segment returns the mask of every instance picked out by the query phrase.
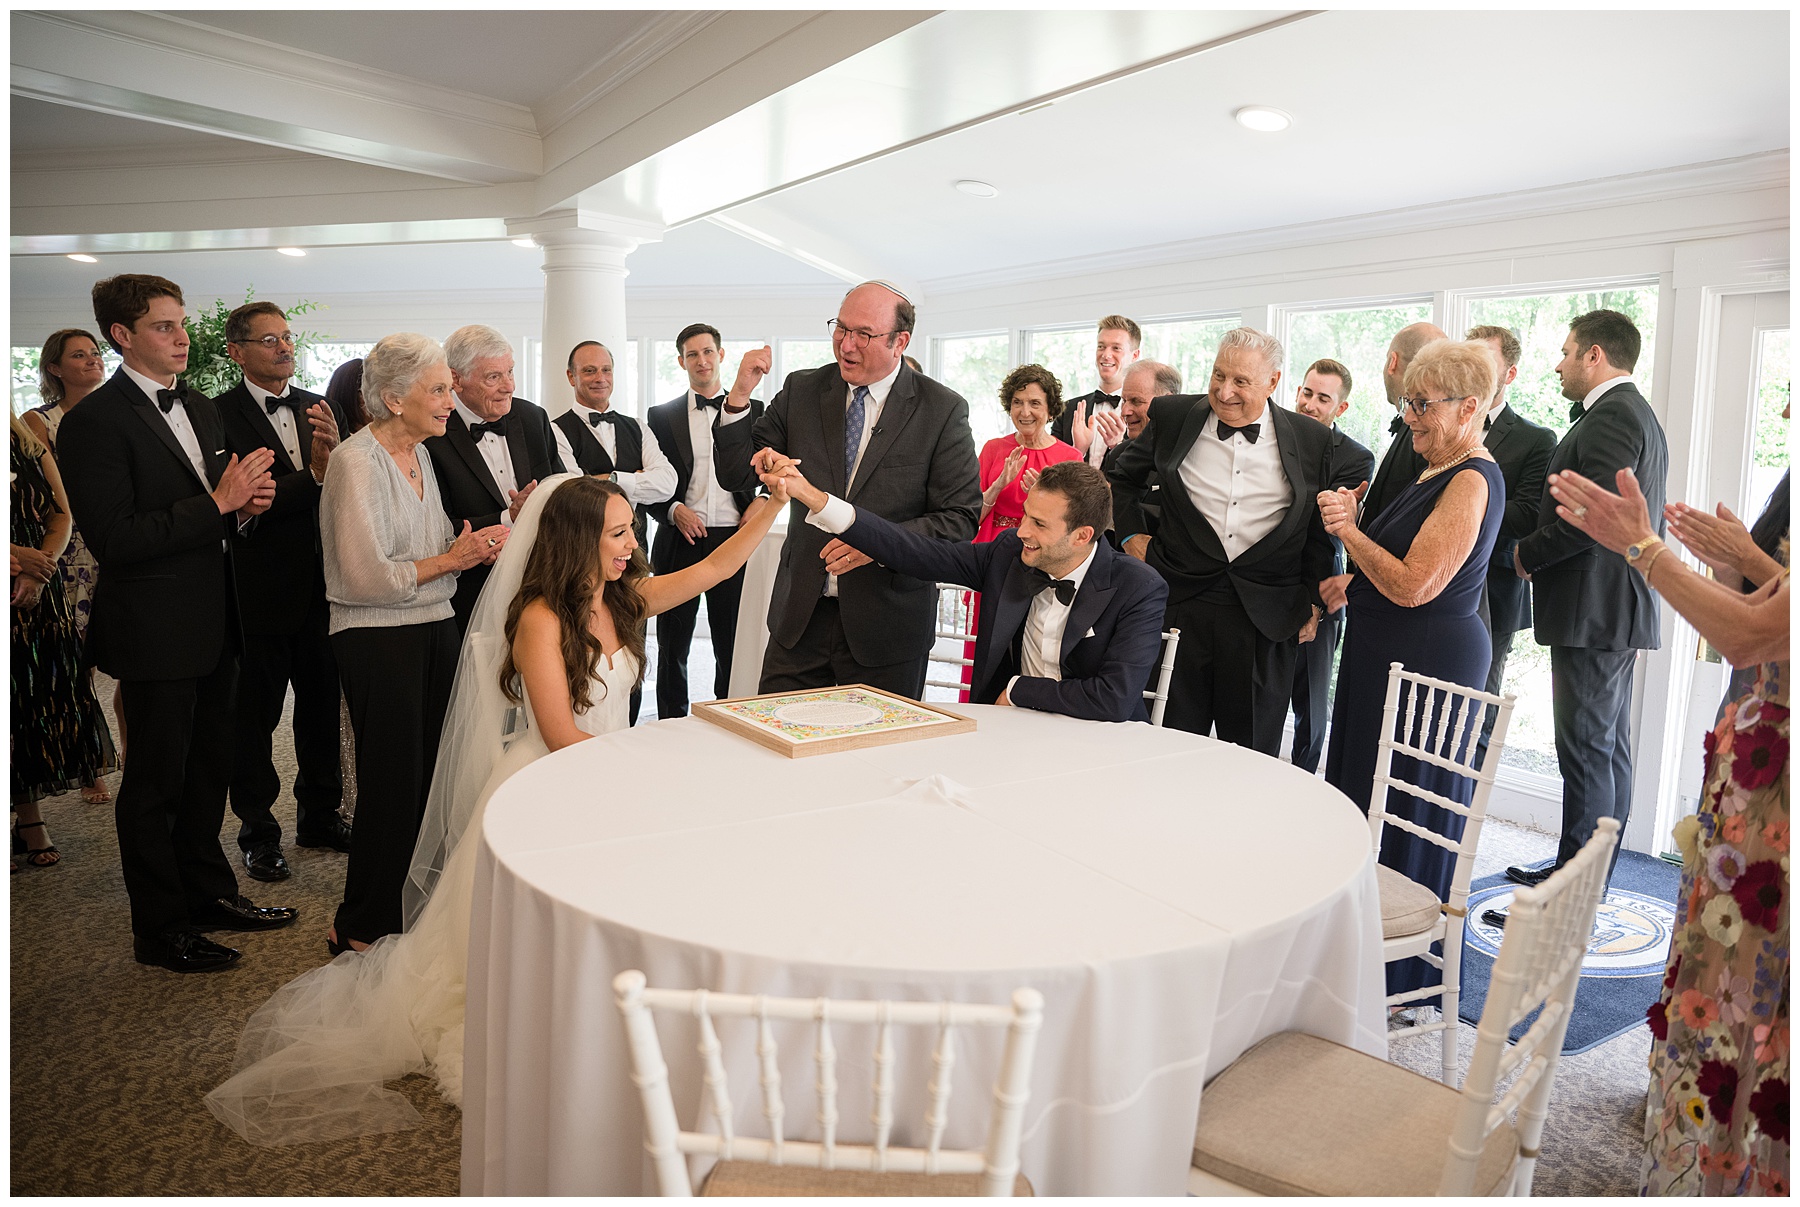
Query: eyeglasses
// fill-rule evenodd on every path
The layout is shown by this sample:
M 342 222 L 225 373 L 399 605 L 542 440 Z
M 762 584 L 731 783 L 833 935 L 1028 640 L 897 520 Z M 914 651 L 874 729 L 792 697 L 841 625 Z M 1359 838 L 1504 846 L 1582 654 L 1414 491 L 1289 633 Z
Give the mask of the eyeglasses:
M 241 344 L 259 344 L 272 351 L 281 345 L 291 347 L 295 345 L 295 336 L 290 332 L 279 334 L 270 334 L 254 339 L 241 339 L 230 342 Z
M 1456 399 L 1448 398 L 1407 398 L 1402 396 L 1400 400 L 1403 406 L 1410 408 L 1414 414 L 1422 418 L 1424 417 L 1430 405 L 1434 403 L 1456 401 Z
M 889 339 L 898 332 L 894 331 L 880 333 L 842 326 L 837 319 L 828 320 L 827 326 L 834 341 L 841 340 L 851 347 L 857 349 L 865 348 L 874 339 Z

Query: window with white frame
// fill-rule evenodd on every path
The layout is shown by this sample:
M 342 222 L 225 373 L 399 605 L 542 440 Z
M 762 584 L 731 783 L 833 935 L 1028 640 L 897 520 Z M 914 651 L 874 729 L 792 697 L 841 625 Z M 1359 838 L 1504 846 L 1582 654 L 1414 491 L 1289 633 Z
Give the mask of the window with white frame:
M 1231 315 L 1154 321 L 1141 324 L 1142 335 L 1141 358 L 1169 364 L 1181 374 L 1184 392 L 1196 395 L 1206 391 L 1219 340 L 1228 331 L 1240 325 L 1239 315 Z
M 835 359 L 831 341 L 827 339 L 782 339 L 777 341 L 775 371 L 773 375 L 778 383 L 785 381 L 786 377 L 797 371 L 819 367 L 832 363 Z
M 683 396 L 689 387 L 687 375 L 681 366 L 675 342 L 671 340 L 652 341 L 652 357 L 654 368 L 652 405 Z M 721 373 L 721 388 L 729 392 L 743 355 L 768 345 L 769 341 L 761 339 L 725 340 L 722 350 L 724 355 Z M 752 393 L 753 397 L 767 402 L 780 387 L 780 379 L 765 378 Z
M 936 357 L 936 378 L 963 397 L 969 404 L 971 429 L 976 449 L 980 449 L 987 441 L 1013 432 L 1012 424 L 998 399 L 999 386 L 1013 366 L 1009 364 L 1009 335 L 1003 332 L 937 338 L 934 342 Z
M 1289 408 L 1307 369 L 1319 359 L 1336 359 L 1351 372 L 1350 408 L 1337 423 L 1353 439 L 1371 450 L 1379 461 L 1390 439 L 1388 428 L 1395 413 L 1387 401 L 1381 373 L 1392 337 L 1405 326 L 1432 319 L 1432 308 L 1428 299 L 1382 302 L 1339 308 L 1288 311 L 1285 317 L 1286 369 L 1276 402 Z
M 1028 330 L 1024 332 L 1022 363 L 1041 364 L 1058 378 L 1065 398 L 1076 397 L 1096 389 L 1099 379 L 1095 363 L 1096 329 L 1092 323 L 1078 327 Z

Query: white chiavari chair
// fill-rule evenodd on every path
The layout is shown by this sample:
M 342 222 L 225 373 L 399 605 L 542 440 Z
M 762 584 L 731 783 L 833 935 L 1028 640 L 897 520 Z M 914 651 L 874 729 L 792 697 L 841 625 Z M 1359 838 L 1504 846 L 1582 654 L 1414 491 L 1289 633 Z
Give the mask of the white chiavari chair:
M 1460 1090 L 1349 1048 L 1297 1032 L 1282 1033 L 1260 1042 L 1204 1089 L 1188 1190 L 1195 1195 L 1465 1196 L 1530 1194 L 1549 1098 L 1619 824 L 1607 817 L 1577 856 L 1537 888 L 1516 893 L 1481 1019 L 1469 1075 Z M 1535 1010 L 1539 1014 L 1520 1040 L 1509 1045 L 1508 1035 Z M 1511 1077 L 1505 1092 L 1495 1101 L 1496 1086 Z
M 937 614 L 933 647 L 928 660 L 927 688 L 935 687 L 955 691 L 959 700 L 969 686 L 963 682 L 963 670 L 973 667 L 973 659 L 963 654 L 976 639 L 974 632 L 976 594 L 960 584 L 938 583 Z M 939 649 L 944 641 L 954 641 L 954 654 Z
M 644 1109 L 646 1142 L 663 1196 L 691 1196 L 688 1156 L 719 1158 L 700 1191 L 701 1195 L 978 1195 L 1003 1197 L 1031 1193 L 1030 1184 L 1018 1173 L 1021 1130 L 1043 1000 L 1035 989 L 1016 989 L 1010 1006 L 787 998 L 648 988 L 642 972 L 628 969 L 614 979 L 615 996 L 627 1031 L 634 1080 Z M 1007 1034 L 983 1151 L 944 1149 L 957 1027 L 1006 1027 Z M 922 1147 L 892 1146 L 895 1064 L 891 1029 L 899 1025 L 937 1028 Z M 680 1130 L 652 1011 L 684 1014 L 696 1019 L 704 1074 L 703 1115 L 710 1112 L 717 1134 Z M 871 1144 L 839 1142 L 839 1116 L 834 1027 L 875 1027 Z M 787 1140 L 774 1019 L 812 1023 L 819 1141 Z M 713 1020 L 719 1016 L 756 1019 L 759 1079 L 768 1137 L 738 1136 L 730 1089 Z
M 1161 658 L 1157 668 L 1155 688 L 1143 691 L 1144 698 L 1152 702 L 1150 708 L 1150 724 L 1155 727 L 1162 727 L 1164 714 L 1169 696 L 1169 690 L 1181 633 L 1179 627 L 1163 631 Z

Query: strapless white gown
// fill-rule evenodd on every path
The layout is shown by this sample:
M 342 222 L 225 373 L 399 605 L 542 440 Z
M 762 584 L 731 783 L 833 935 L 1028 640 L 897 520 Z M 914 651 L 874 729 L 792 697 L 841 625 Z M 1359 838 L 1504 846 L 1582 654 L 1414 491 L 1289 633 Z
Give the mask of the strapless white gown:
M 253 1144 L 276 1145 L 330 1140 L 409 1128 L 420 1118 L 406 1098 L 382 1083 L 419 1071 L 433 1074 L 446 1101 L 461 1105 L 465 991 L 474 866 L 486 801 L 510 775 L 547 753 L 526 699 L 530 727 L 509 744 L 482 792 L 476 810 L 411 931 L 382 938 L 363 953 L 347 953 L 285 985 L 251 1017 L 240 1040 L 234 1075 L 206 1096 L 206 1106 L 219 1120 Z M 590 710 L 574 719 L 582 731 L 596 736 L 629 726 L 629 694 L 637 678 L 637 663 L 624 650 L 599 664 Z

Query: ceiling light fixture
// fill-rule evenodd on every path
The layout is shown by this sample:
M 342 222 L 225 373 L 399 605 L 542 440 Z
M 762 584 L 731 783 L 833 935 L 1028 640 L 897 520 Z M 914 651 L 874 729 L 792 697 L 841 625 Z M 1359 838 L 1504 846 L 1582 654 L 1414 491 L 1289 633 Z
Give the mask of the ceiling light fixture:
M 66 258 L 82 263 L 89 264 L 93 264 L 98 262 L 96 257 L 82 253 L 69 253 Z
M 532 249 L 538 247 L 534 238 L 529 237 L 517 238 L 510 241 L 513 246 L 528 249 Z
M 303 249 L 295 247 L 281 247 L 276 249 L 279 254 L 297 258 L 306 256 L 307 252 Z
M 1249 130 L 1260 132 L 1280 132 L 1291 126 L 1293 120 L 1291 115 L 1280 109 L 1259 105 L 1252 105 L 1239 108 L 1234 115 L 1239 124 Z
M 954 187 L 959 191 L 969 196 L 981 198 L 993 198 L 998 196 L 999 192 L 998 188 L 986 182 L 972 179 L 964 179 L 956 181 Z

